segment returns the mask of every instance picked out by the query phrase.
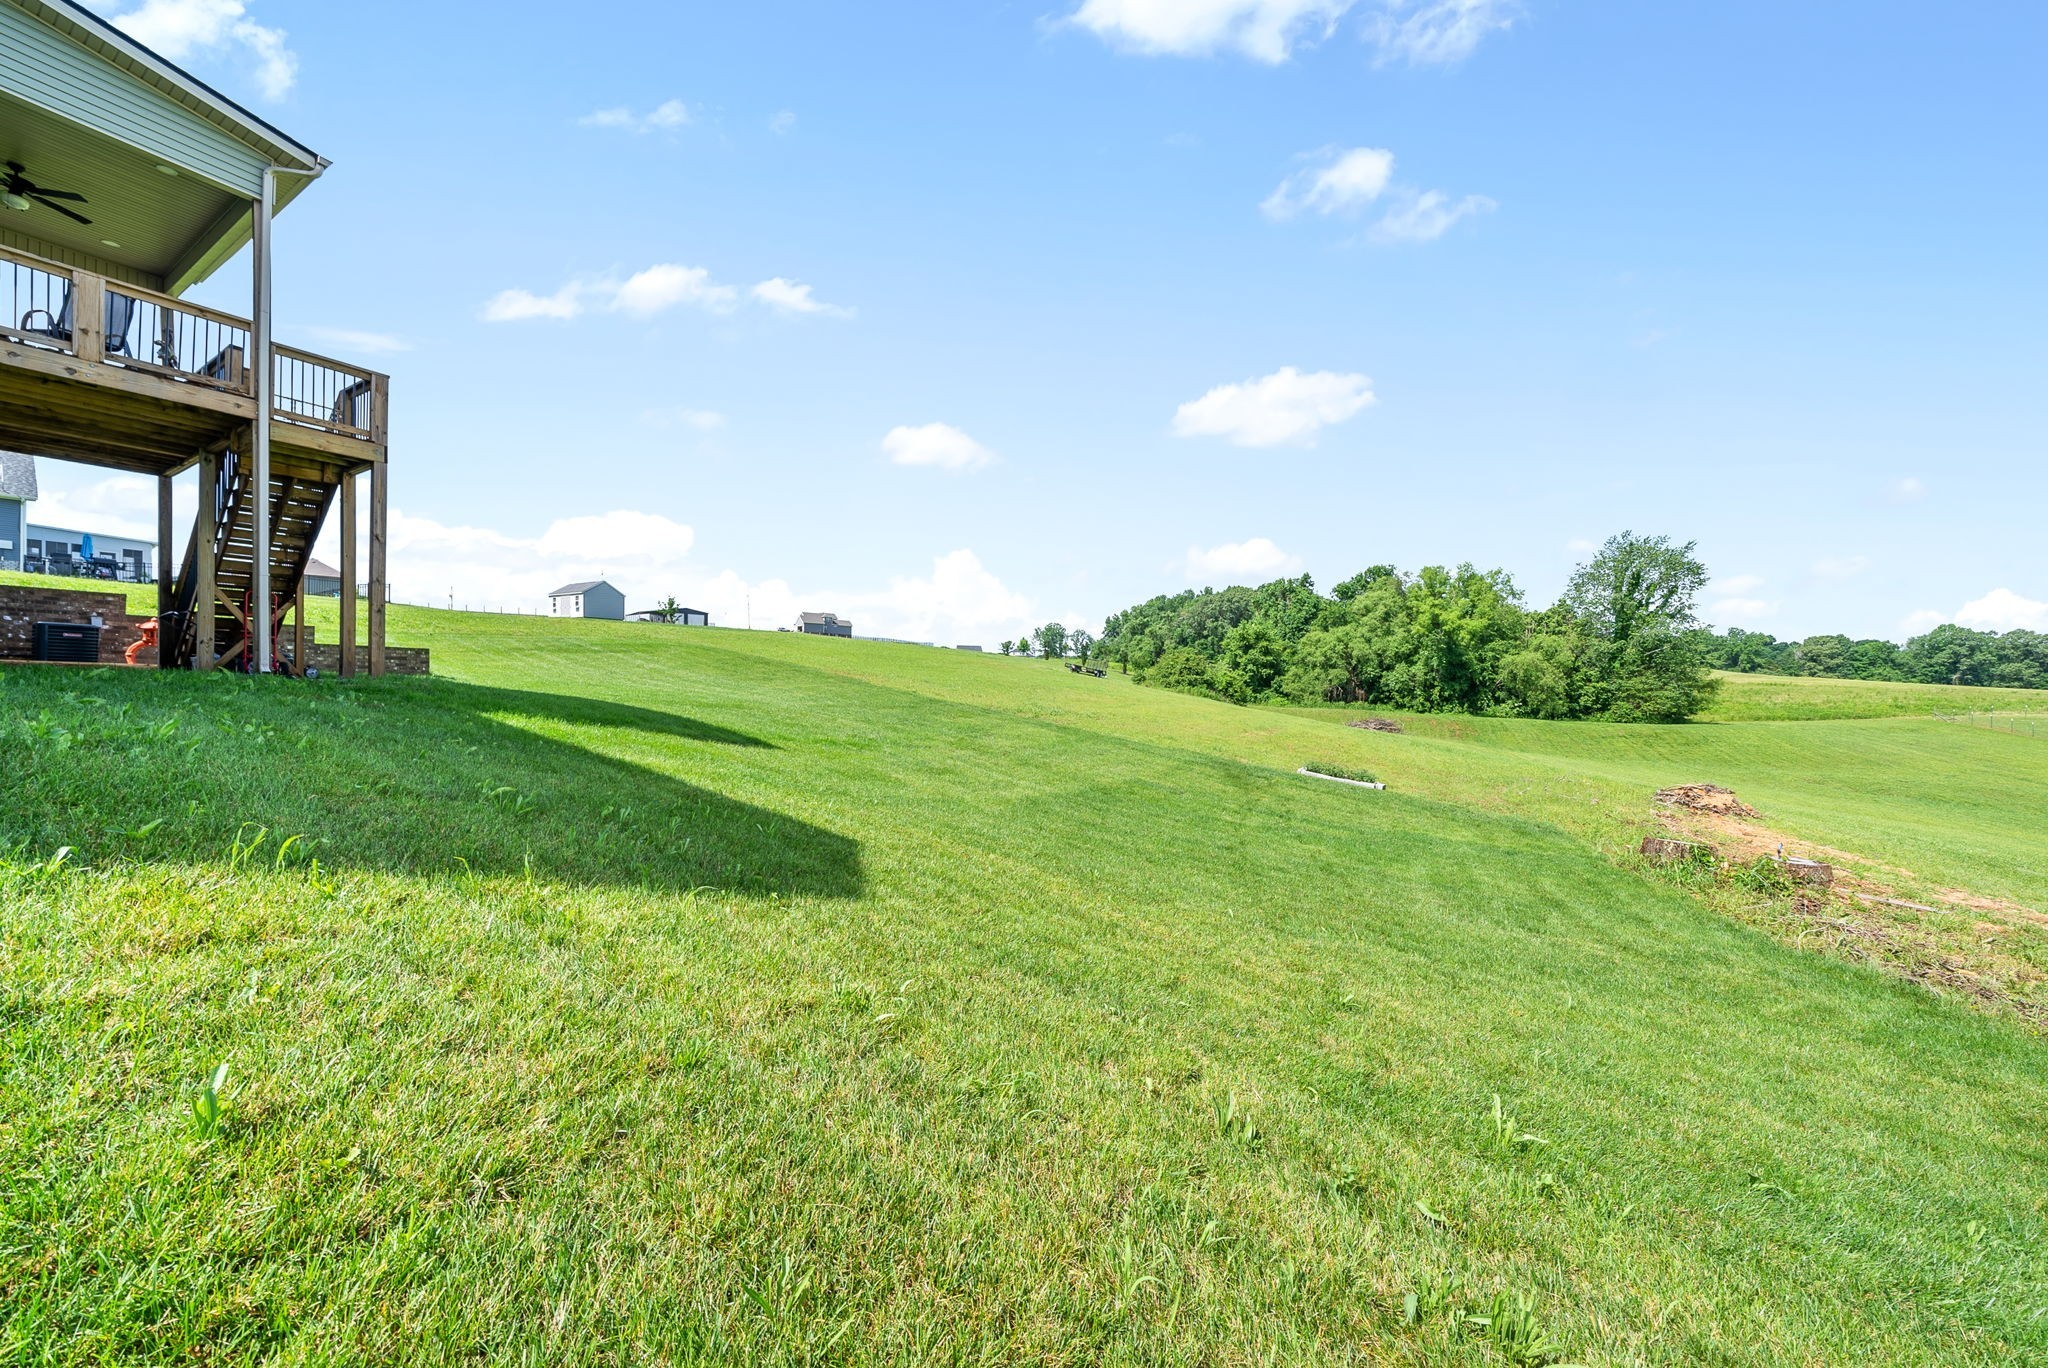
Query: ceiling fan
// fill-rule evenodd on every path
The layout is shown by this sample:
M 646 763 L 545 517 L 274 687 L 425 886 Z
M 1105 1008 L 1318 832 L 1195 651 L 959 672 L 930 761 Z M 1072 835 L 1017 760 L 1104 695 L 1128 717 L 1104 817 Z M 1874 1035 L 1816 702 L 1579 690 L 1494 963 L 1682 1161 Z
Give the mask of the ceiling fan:
M 36 202 L 83 225 L 90 225 L 91 220 L 55 201 L 62 200 L 85 204 L 86 197 L 77 193 L 43 188 L 28 179 L 24 168 L 19 162 L 5 162 L 8 174 L 0 184 L 0 203 L 19 211 L 28 211 Z

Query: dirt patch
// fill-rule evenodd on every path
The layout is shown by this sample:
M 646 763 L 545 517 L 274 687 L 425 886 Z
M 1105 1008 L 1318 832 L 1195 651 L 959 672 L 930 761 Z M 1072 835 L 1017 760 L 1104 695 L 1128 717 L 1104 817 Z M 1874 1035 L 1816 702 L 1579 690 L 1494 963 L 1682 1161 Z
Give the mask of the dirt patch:
M 1893 881 L 1914 881 L 1913 873 L 1844 850 L 1803 841 L 1771 828 L 1728 790 L 1709 785 L 1688 785 L 1658 792 L 1657 823 L 1675 839 L 1712 846 L 1723 860 L 1736 864 L 1800 857 L 1834 866 L 1833 887 L 1799 886 L 1790 900 L 1737 912 L 1738 917 L 1763 923 L 1792 943 L 1875 964 L 1912 981 L 1962 994 L 1987 1007 L 2013 1014 L 2041 1029 L 2048 1029 L 2048 971 L 2038 950 L 2026 944 L 2048 927 L 2048 914 L 2007 900 L 1954 889 L 1899 891 Z M 2024 929 L 2027 933 L 2006 950 L 1999 937 Z M 1697 792 L 1700 802 L 1684 801 Z
M 1759 815 L 1755 810 L 1740 802 L 1733 790 L 1713 784 L 1686 784 L 1663 789 L 1656 794 L 1656 802 L 1695 811 L 1738 817 L 1753 818 Z
M 1392 734 L 1404 734 L 1404 728 L 1398 723 L 1390 719 L 1374 717 L 1363 719 L 1355 719 L 1345 723 L 1348 727 Z

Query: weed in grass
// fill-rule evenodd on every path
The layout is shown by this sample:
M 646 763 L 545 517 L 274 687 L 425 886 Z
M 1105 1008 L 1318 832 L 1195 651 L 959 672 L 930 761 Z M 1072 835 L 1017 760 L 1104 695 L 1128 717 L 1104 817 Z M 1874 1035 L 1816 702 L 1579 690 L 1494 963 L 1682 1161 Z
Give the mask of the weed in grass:
M 195 1132 L 200 1141 L 211 1140 L 218 1131 L 225 1114 L 220 1094 L 227 1076 L 228 1066 L 224 1060 L 216 1068 L 199 1096 L 193 1099 L 191 1106 Z
M 1513 1154 L 1550 1144 L 1547 1139 L 1522 1129 L 1514 1117 L 1507 1114 L 1501 1096 L 1495 1093 L 1492 1098 L 1489 1134 L 1489 1145 L 1498 1153 Z
M 1227 1140 L 1256 1148 L 1263 1144 L 1263 1134 L 1249 1113 L 1240 1111 L 1237 1097 L 1233 1091 L 1222 1098 L 1210 1098 L 1216 1133 Z

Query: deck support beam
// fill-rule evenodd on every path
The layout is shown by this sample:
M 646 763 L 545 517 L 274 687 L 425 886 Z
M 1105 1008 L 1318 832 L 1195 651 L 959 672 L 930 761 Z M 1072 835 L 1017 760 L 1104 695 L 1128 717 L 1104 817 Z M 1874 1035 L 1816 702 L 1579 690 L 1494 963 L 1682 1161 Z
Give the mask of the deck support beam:
M 340 561 L 338 671 L 341 679 L 353 679 L 356 674 L 358 556 L 357 501 L 358 472 L 348 471 L 342 475 L 337 493 L 340 504 Z
M 210 449 L 201 456 L 199 468 L 200 487 L 194 537 L 195 590 L 191 599 L 195 647 L 192 669 L 203 672 L 213 670 L 216 658 L 216 550 L 218 542 L 217 524 L 222 452 Z
M 275 202 L 275 169 L 266 167 L 262 174 L 260 194 L 252 206 L 252 259 L 254 286 L 251 339 L 255 415 L 251 430 L 253 540 L 252 595 L 255 611 L 253 672 L 270 673 L 274 656 L 273 630 L 271 481 L 271 421 L 274 399 L 275 369 L 272 330 L 272 266 L 271 223 Z
M 386 667 L 387 554 L 388 550 L 388 461 L 379 461 L 371 468 L 369 598 L 369 672 L 372 677 L 383 677 Z
M 157 538 L 156 563 L 157 597 L 156 615 L 159 629 L 159 668 L 169 668 L 174 654 L 174 644 L 179 634 L 169 617 L 174 599 L 174 577 L 172 549 L 174 535 L 173 516 L 173 481 L 170 474 L 158 476 Z

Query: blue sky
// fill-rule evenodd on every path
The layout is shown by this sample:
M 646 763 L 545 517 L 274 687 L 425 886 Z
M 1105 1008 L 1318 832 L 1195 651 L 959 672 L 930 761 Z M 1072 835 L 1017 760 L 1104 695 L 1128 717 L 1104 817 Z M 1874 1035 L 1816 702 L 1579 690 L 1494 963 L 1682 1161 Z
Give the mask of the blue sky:
M 1825 630 L 1896 636 L 1937 619 L 2048 628 L 2043 224 L 2048 8 L 1741 1 L 1682 6 L 1558 0 L 1056 0 L 1040 3 L 477 6 L 241 0 L 124 0 L 101 7 L 336 163 L 278 224 L 280 335 L 393 373 L 394 585 L 403 598 L 538 609 L 552 582 L 605 572 L 640 606 L 671 592 L 733 625 L 781 626 L 799 607 L 843 612 L 869 634 L 990 643 L 1046 618 L 1088 623 L 1153 593 L 1307 569 L 1326 585 L 1374 562 L 1502 565 L 1546 604 L 1589 544 L 1624 528 L 1696 540 L 1716 576 L 1707 616 L 1794 637 Z M 80 474 L 55 496 L 113 516 L 123 495 Z M 199 294 L 240 308 L 245 278 L 231 267 Z

